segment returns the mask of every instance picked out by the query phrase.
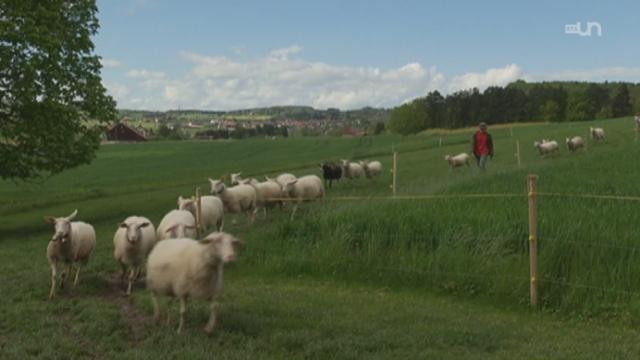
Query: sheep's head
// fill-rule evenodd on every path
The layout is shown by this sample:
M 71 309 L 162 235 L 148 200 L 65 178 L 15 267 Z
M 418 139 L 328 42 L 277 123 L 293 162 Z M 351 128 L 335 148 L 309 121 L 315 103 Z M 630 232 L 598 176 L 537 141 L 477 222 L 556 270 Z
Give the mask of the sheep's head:
M 215 232 L 210 234 L 199 242 L 211 247 L 213 257 L 221 261 L 226 264 L 233 263 L 237 260 L 237 255 L 244 246 L 245 244 L 243 241 L 227 233 L 221 232 Z
M 567 137 L 566 139 L 566 143 L 569 144 L 571 141 L 571 139 Z
M 293 191 L 294 187 L 298 180 L 296 179 L 297 180 L 292 180 L 283 185 L 282 190 L 285 194 L 289 194 Z
M 449 159 L 452 157 L 449 155 L 445 155 L 444 160 L 449 161 Z
M 242 178 L 240 177 L 241 173 L 241 172 L 237 173 L 232 173 L 231 176 L 231 185 L 237 185 L 241 183 L 242 182 Z
M 119 226 L 122 228 L 126 229 L 126 237 L 128 242 L 132 244 L 136 244 L 142 237 L 142 233 L 141 229 L 149 226 L 151 224 L 147 221 L 142 222 L 128 221 L 125 220 L 125 222 L 122 222 Z
M 259 183 L 257 179 L 253 178 L 249 178 L 251 179 L 243 179 L 239 181 L 239 184 L 247 185 L 251 185 L 254 186 L 258 184 Z
M 340 160 L 343 167 L 347 167 L 349 162 L 348 160 L 342 159 Z
M 50 216 L 44 217 L 45 221 L 53 225 L 54 225 L 54 234 L 51 239 L 52 241 L 56 241 L 60 240 L 65 243 L 70 238 L 71 228 L 71 220 L 73 220 L 78 212 L 77 208 L 73 213 L 66 217 L 57 218 Z
M 189 225 L 182 223 L 177 223 L 172 226 L 166 229 L 165 232 L 171 235 L 171 237 L 176 238 L 182 238 L 186 237 L 186 231 L 189 230 L 195 230 L 197 226 L 193 225 Z
M 538 141 L 534 141 L 533 145 L 535 149 L 536 148 L 539 148 L 541 144 L 542 143 Z
M 217 195 L 223 192 L 226 188 L 224 183 L 221 178 L 221 180 L 214 180 L 209 178 L 209 180 L 211 187 L 211 194 Z
M 180 195 L 178 198 L 178 209 L 181 210 L 186 210 L 190 212 L 195 215 L 196 211 L 196 203 L 194 199 L 190 198 L 184 198 Z

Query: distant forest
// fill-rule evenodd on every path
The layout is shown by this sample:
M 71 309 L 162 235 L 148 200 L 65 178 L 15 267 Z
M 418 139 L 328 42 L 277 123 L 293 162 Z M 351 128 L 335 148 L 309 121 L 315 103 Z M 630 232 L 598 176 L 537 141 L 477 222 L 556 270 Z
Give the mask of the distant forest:
M 393 109 L 388 127 L 390 131 L 401 134 L 413 134 L 429 128 L 454 128 L 472 126 L 482 122 L 493 124 L 512 122 L 551 122 L 580 121 L 628 116 L 640 112 L 640 84 L 617 82 L 594 83 L 586 82 L 553 82 L 531 83 L 519 80 L 504 87 L 495 86 L 489 87 L 482 92 L 475 88 L 456 92 L 443 97 L 437 90 Z

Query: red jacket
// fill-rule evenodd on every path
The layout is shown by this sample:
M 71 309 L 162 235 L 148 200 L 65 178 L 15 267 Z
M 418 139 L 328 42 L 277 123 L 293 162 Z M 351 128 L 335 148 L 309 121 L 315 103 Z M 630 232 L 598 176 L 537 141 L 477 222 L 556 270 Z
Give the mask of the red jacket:
M 473 146 L 473 152 L 476 158 L 480 158 L 482 155 L 486 155 L 493 156 L 493 144 L 491 135 L 485 131 L 478 130 L 473 136 L 472 140 Z

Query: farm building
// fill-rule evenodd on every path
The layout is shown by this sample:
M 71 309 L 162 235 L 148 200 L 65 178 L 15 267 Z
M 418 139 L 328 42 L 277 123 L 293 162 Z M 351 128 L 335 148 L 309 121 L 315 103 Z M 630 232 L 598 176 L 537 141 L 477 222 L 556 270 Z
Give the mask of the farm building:
M 128 125 L 124 123 L 120 122 L 111 127 L 107 132 L 107 140 L 110 141 L 136 141 L 134 142 L 146 141 L 148 140 L 143 132 Z

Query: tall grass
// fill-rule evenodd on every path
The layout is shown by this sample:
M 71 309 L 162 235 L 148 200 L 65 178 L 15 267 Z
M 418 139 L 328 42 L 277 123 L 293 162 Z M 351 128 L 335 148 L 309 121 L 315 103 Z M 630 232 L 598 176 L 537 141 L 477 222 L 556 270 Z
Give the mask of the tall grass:
M 632 125 L 626 118 L 588 123 L 550 124 L 514 128 L 512 138 L 510 128 L 495 129 L 496 156 L 484 175 L 472 167 L 450 171 L 442 156 L 469 150 L 470 130 L 443 135 L 443 147 L 438 146 L 441 133 L 403 138 L 392 136 L 346 139 L 326 138 L 205 142 L 173 142 L 103 146 L 94 164 L 70 171 L 40 183 L 20 184 L 0 183 L 0 246 L 8 246 L 24 237 L 45 239 L 49 229 L 41 220 L 43 215 L 65 215 L 78 207 L 82 219 L 98 225 L 98 241 L 107 247 L 117 223 L 130 214 L 145 215 L 156 221 L 175 204 L 176 196 L 192 194 L 196 185 L 208 190 L 206 179 L 241 170 L 247 177 L 290 171 L 296 174 L 319 173 L 318 164 L 321 160 L 347 158 L 377 158 L 389 169 L 392 148 L 399 151 L 399 195 L 425 194 L 516 193 L 524 196 L 504 198 L 340 201 L 331 198 L 348 195 L 378 197 L 390 193 L 388 170 L 377 181 L 344 181 L 335 185 L 324 202 L 306 204 L 293 222 L 286 212 L 277 211 L 248 230 L 242 218 L 236 226 L 228 220 L 226 230 L 239 234 L 249 243 L 242 260 L 249 269 L 295 276 L 300 274 L 393 286 L 426 288 L 473 297 L 479 296 L 509 304 L 525 304 L 528 300 L 528 267 L 526 174 L 538 173 L 540 193 L 588 193 L 640 195 L 636 185 L 640 170 L 635 164 L 640 145 L 633 141 Z M 640 203 L 541 196 L 539 203 L 541 293 L 543 306 L 564 312 L 625 317 L 640 312 L 638 271 L 640 243 L 636 234 Z M 606 127 L 608 138 L 603 144 L 590 143 L 589 150 L 571 154 L 565 151 L 543 160 L 530 145 L 540 137 L 553 137 L 562 142 L 565 136 L 584 134 L 593 124 Z M 523 166 L 518 168 L 514 154 L 516 139 L 521 145 Z M 37 267 L 46 272 L 45 257 Z M 99 261 L 102 270 L 111 260 Z

